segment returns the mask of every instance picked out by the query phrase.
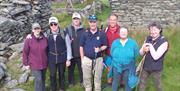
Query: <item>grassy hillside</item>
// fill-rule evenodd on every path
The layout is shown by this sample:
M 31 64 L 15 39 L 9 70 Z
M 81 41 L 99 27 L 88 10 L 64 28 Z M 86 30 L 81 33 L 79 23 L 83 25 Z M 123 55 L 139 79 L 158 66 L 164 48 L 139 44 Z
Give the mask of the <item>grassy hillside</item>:
M 169 50 L 165 58 L 164 63 L 164 70 L 162 76 L 163 90 L 166 91 L 179 91 L 180 89 L 180 67 L 178 66 L 180 63 L 180 51 L 179 53 L 180 47 L 180 28 L 174 27 L 171 27 L 164 29 L 164 34 L 166 38 L 167 38 L 170 45 L 169 48 Z M 142 30 L 132 31 L 129 32 L 130 36 L 137 40 L 137 41 L 140 47 L 141 46 L 144 40 L 146 35 L 148 35 L 148 33 L 147 29 Z M 107 0 L 100 0 L 104 2 L 105 8 L 101 14 L 98 13 L 97 15 L 100 21 L 99 24 L 99 26 L 102 22 L 102 24 L 106 25 L 106 20 L 110 12 L 110 8 L 108 7 Z M 63 28 L 70 24 L 71 20 L 71 16 L 69 16 L 65 13 L 55 13 L 57 14 L 53 14 L 58 17 L 60 24 L 61 27 Z M 70 88 L 67 87 L 67 71 L 66 74 L 66 91 L 84 91 L 84 89 L 80 87 L 80 85 L 78 82 L 78 73 L 76 69 L 75 71 L 76 80 L 77 84 L 74 87 Z M 29 82 L 19 86 L 21 88 L 23 88 L 28 91 L 33 91 L 34 85 L 33 87 L 33 82 Z M 149 79 L 149 80 L 146 91 L 155 91 L 154 86 L 153 88 L 153 83 L 151 79 Z M 46 83 L 47 91 L 49 91 L 50 80 L 49 79 L 49 72 L 48 70 L 46 76 L 47 78 Z M 102 82 L 102 86 L 104 87 L 106 83 L 106 78 L 104 73 L 103 75 Z M 55 4 L 54 3 L 53 8 L 60 8 L 59 5 L 63 7 L 66 5 L 62 4 Z M 85 27 L 87 27 L 87 21 L 85 17 L 83 20 L 83 22 Z M 106 88 L 102 90 L 105 91 L 111 91 L 111 88 Z M 82 4 L 80 7 L 84 7 Z M 122 89 L 119 91 L 123 91 Z M 140 57 L 139 60 L 141 59 Z M 78 5 L 77 6 L 78 8 Z

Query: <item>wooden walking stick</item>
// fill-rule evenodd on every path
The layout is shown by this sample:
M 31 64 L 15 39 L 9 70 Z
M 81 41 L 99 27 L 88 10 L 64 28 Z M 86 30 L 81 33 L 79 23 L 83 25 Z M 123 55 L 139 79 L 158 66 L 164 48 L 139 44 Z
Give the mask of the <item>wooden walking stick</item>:
M 141 76 L 142 72 L 145 59 L 146 55 L 145 53 L 139 64 L 136 70 L 136 74 L 140 75 L 138 76 L 140 80 Z M 139 86 L 139 82 L 141 81 L 139 80 L 135 91 L 137 91 Z

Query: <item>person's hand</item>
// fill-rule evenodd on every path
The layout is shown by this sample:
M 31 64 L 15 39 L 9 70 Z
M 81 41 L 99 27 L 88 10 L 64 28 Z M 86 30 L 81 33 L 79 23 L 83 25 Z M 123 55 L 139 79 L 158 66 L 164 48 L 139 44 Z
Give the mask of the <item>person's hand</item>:
M 149 52 L 150 48 L 150 44 L 149 43 L 145 43 L 143 47 L 143 50 L 145 53 Z
M 66 63 L 66 67 L 69 67 L 71 65 L 71 61 L 67 60 Z
M 30 68 L 29 64 L 28 66 L 24 66 L 25 70 L 29 70 Z
M 101 51 L 99 47 L 95 47 L 95 53 L 97 53 Z
M 26 39 L 32 39 L 31 33 L 30 35 L 29 33 L 26 37 Z

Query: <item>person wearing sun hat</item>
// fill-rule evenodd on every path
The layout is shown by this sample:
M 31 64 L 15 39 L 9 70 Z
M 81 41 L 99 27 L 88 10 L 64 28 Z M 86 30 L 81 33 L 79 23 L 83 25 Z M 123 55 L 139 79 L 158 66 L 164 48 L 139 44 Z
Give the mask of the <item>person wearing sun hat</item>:
M 48 44 L 47 39 L 43 34 L 41 29 L 41 25 L 40 27 L 39 23 L 33 23 L 32 26 L 32 32 L 31 34 L 32 38 L 30 39 L 25 39 L 25 41 L 23 51 L 23 64 L 27 70 L 28 69 L 30 68 L 34 77 L 35 77 L 34 86 L 34 91 L 45 91 L 45 75 L 48 62 L 47 57 L 47 50 Z
M 82 66 L 83 74 L 83 81 L 85 89 L 85 91 L 92 91 L 93 88 L 94 90 L 95 91 L 101 91 L 101 80 L 103 68 L 103 62 L 102 51 L 106 49 L 107 45 L 106 39 L 106 35 L 105 35 L 104 31 L 100 31 L 98 27 L 97 26 L 97 20 L 98 20 L 96 16 L 94 15 L 90 15 L 88 18 L 89 28 L 83 34 L 80 39 L 80 53 Z M 93 84 L 94 82 L 94 86 L 91 82 L 92 79 L 94 79 Z M 92 78 L 92 74 L 94 75 Z
M 71 61 L 71 65 L 68 68 L 68 83 L 69 87 L 74 86 L 75 84 L 75 79 L 74 72 L 76 64 L 77 64 L 79 74 L 80 84 L 82 87 L 83 85 L 83 77 L 81 65 L 81 62 L 79 50 L 79 45 L 80 37 L 84 31 L 83 24 L 82 26 L 81 19 L 81 15 L 79 13 L 75 12 L 74 12 L 72 16 L 72 23 L 67 27 L 65 29 L 67 35 L 70 40 L 70 45 L 72 49 L 71 51 L 66 51 L 68 52 L 66 53 L 71 55 L 71 58 L 67 60 L 70 60 Z

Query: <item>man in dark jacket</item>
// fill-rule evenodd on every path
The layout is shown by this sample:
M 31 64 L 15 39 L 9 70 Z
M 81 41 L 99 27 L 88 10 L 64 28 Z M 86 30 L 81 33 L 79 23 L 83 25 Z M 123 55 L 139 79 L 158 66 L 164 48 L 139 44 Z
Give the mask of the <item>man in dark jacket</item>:
M 68 55 L 69 53 L 72 57 L 71 61 L 71 65 L 68 68 L 68 79 L 69 85 L 70 87 L 74 85 L 75 83 L 74 75 L 75 65 L 77 64 L 78 69 L 79 73 L 80 85 L 83 86 L 83 81 L 81 63 L 79 49 L 79 45 L 80 37 L 84 31 L 84 29 L 81 23 L 81 17 L 79 13 L 75 12 L 74 14 L 73 12 L 72 19 L 72 24 L 67 27 L 66 29 L 66 33 L 69 37 L 72 51 L 71 49 L 71 51 L 68 51 Z

